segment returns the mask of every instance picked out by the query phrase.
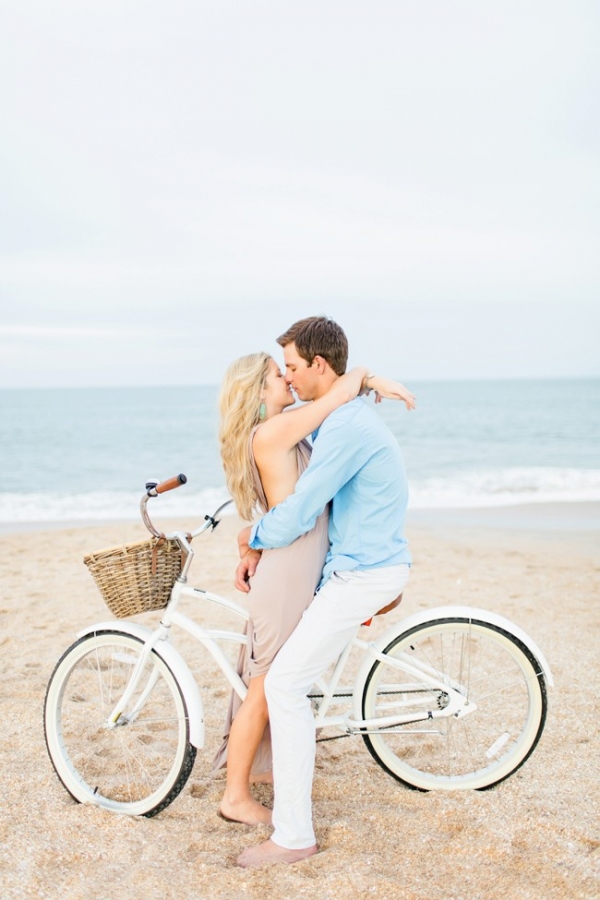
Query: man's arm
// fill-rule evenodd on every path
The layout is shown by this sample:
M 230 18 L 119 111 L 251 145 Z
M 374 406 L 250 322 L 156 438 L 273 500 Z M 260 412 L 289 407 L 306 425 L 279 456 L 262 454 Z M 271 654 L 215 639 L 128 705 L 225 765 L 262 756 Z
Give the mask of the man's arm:
M 238 543 L 241 559 L 236 570 L 235 587 L 244 593 L 249 591 L 248 581 L 255 572 L 263 549 L 286 546 L 313 527 L 317 518 L 337 492 L 363 465 L 369 454 L 365 452 L 363 443 L 354 426 L 345 421 L 337 422 L 328 420 L 318 433 L 309 465 L 296 484 L 295 492 L 275 507 L 253 526 L 247 526 L 239 532 Z
M 255 574 L 257 565 L 260 560 L 262 551 L 258 550 L 252 550 L 249 546 L 248 542 L 250 538 L 251 526 L 246 526 L 238 533 L 238 549 L 240 558 L 240 562 L 237 568 L 234 582 L 237 589 L 243 592 L 249 592 L 250 588 L 248 582 L 251 577 Z
M 250 592 L 249 580 L 255 573 L 263 551 L 250 550 L 241 558 L 236 570 L 234 583 L 236 588 L 242 592 Z
M 252 527 L 248 543 L 251 548 L 257 550 L 286 546 L 313 528 L 317 518 L 323 511 L 328 503 L 362 466 L 370 454 L 358 431 L 351 421 L 336 419 L 335 414 L 323 424 L 314 446 L 310 464 L 297 482 L 294 493 L 267 513 Z

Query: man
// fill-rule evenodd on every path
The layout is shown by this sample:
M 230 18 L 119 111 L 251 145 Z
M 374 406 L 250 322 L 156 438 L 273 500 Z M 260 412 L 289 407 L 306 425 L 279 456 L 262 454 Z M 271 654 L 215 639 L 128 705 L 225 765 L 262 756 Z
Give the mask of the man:
M 312 825 L 311 795 L 315 752 L 315 726 L 308 694 L 312 685 L 338 656 L 359 625 L 401 594 L 409 574 L 410 556 L 403 532 L 408 493 L 404 464 L 397 442 L 380 417 L 359 398 L 332 412 L 315 435 L 310 465 L 297 482 L 295 492 L 256 523 L 240 532 L 240 548 L 250 547 L 238 567 L 237 582 L 241 588 L 254 570 L 261 549 L 286 546 L 311 529 L 328 502 L 332 500 L 329 527 L 330 546 L 318 592 L 297 627 L 275 659 L 265 681 L 272 737 L 275 798 L 273 813 L 274 832 L 270 840 L 243 852 L 237 860 L 242 867 L 254 867 L 276 862 L 294 863 L 319 851 Z M 277 340 L 284 350 L 287 380 L 301 401 L 319 399 L 345 370 L 348 350 L 345 334 L 337 323 L 323 317 L 313 317 L 299 321 Z

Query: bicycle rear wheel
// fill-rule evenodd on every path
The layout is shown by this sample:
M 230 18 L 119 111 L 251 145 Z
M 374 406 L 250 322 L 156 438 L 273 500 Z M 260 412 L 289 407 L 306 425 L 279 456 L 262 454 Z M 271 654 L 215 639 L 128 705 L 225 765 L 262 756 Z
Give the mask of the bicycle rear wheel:
M 168 665 L 153 650 L 129 706 L 131 711 L 145 692 L 140 710 L 129 717 L 125 713 L 114 728 L 107 728 L 107 718 L 123 694 L 140 655 L 142 642 L 135 637 L 116 631 L 104 631 L 88 635 L 74 643 L 60 659 L 51 677 L 46 693 L 44 717 L 47 748 L 58 777 L 75 801 L 92 803 L 112 811 L 134 815 L 154 816 L 169 805 L 181 791 L 193 768 L 197 749 L 189 743 L 189 726 L 185 700 L 176 679 Z
M 376 660 L 365 682 L 362 701 L 364 719 L 414 712 L 415 722 L 362 735 L 367 747 L 376 761 L 397 780 L 417 789 L 486 789 L 505 779 L 520 767 L 533 751 L 543 731 L 547 708 L 546 684 L 539 664 L 527 647 L 512 634 L 488 623 L 460 618 L 449 618 L 419 625 L 396 637 L 384 650 L 386 656 L 414 663 L 464 695 L 476 704 L 476 710 L 460 718 L 453 717 L 417 720 L 429 710 L 443 709 L 447 702 L 447 694 L 385 662 Z

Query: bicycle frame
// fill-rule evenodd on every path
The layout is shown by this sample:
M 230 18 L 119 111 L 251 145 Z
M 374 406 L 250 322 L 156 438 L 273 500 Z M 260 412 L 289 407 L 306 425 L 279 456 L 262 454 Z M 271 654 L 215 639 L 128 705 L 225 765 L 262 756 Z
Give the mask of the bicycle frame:
M 315 724 L 318 729 L 334 727 L 346 734 L 367 734 L 441 718 L 460 717 L 476 711 L 476 704 L 468 700 L 465 689 L 458 683 L 449 684 L 434 670 L 403 655 L 395 658 L 381 652 L 393 636 L 405 630 L 409 620 L 403 620 L 395 625 L 376 642 L 366 641 L 357 636 L 348 643 L 327 679 L 319 678 L 309 696 L 315 710 Z M 204 720 L 202 704 L 195 680 L 183 659 L 170 641 L 171 627 L 179 627 L 200 643 L 210 654 L 233 689 L 243 700 L 248 689 L 220 645 L 223 641 L 241 645 L 247 642 L 245 633 L 218 629 L 207 629 L 176 609 L 181 599 L 203 599 L 228 609 L 245 622 L 249 619 L 247 611 L 233 601 L 207 591 L 177 582 L 173 588 L 172 597 L 158 627 L 153 630 L 133 622 L 118 622 L 119 629 L 143 640 L 140 657 L 133 671 L 128 687 L 107 719 L 106 728 L 112 728 L 135 717 L 152 688 L 151 677 L 135 707 L 127 710 L 128 703 L 140 681 L 151 653 L 156 652 L 174 669 L 186 698 L 190 720 L 190 741 L 199 748 L 204 745 Z M 384 660 L 387 665 L 417 681 L 389 685 L 390 692 L 404 696 L 391 704 L 390 715 L 373 719 L 362 719 L 357 705 L 369 670 L 376 660 Z M 339 687 L 350 653 L 357 648 L 364 654 L 363 664 L 350 687 Z M 464 615 L 465 608 L 451 607 L 427 612 L 426 621 L 459 611 Z M 423 709 L 423 694 L 430 690 L 432 698 L 444 696 L 446 705 L 442 708 L 432 702 L 431 708 Z M 115 628 L 116 622 L 103 622 L 90 627 L 78 635 Z M 341 703 L 351 707 L 353 712 L 330 714 L 330 708 Z M 469 615 L 489 618 L 490 614 L 484 611 L 469 609 Z
M 383 652 L 393 638 L 415 625 L 449 616 L 476 618 L 497 626 L 516 636 L 531 649 L 550 685 L 554 683 L 549 668 L 540 650 L 523 631 L 504 618 L 483 610 L 464 607 L 446 607 L 426 611 L 402 620 L 387 631 L 374 643 L 358 637 L 360 626 L 339 657 L 328 679 L 319 678 L 310 694 L 317 728 L 336 727 L 346 734 L 371 734 L 438 719 L 460 718 L 476 711 L 477 707 L 469 698 L 464 686 L 449 679 L 431 667 L 402 654 L 393 657 Z M 205 516 L 205 523 L 189 536 L 177 531 L 167 537 L 177 539 L 186 556 L 182 572 L 174 585 L 159 626 L 153 630 L 139 624 L 126 621 L 100 623 L 82 631 L 78 636 L 115 627 L 141 640 L 143 647 L 124 694 L 107 718 L 105 727 L 114 728 L 134 719 L 153 690 L 154 680 L 152 672 L 135 706 L 128 710 L 129 702 L 139 684 L 152 653 L 157 652 L 174 671 L 184 694 L 189 715 L 191 744 L 199 748 L 204 745 L 204 719 L 202 701 L 194 678 L 183 658 L 169 641 L 172 626 L 178 627 L 195 639 L 208 651 L 235 692 L 243 700 L 248 692 L 246 686 L 220 645 L 221 642 L 231 642 L 240 646 L 248 642 L 243 632 L 206 628 L 178 610 L 181 599 L 195 600 L 199 597 L 229 610 L 245 623 L 249 618 L 248 611 L 233 601 L 187 584 L 187 576 L 194 553 L 190 540 L 218 523 L 218 516 L 229 501 L 210 516 Z M 377 660 L 417 681 L 384 686 L 391 694 L 403 696 L 390 704 L 390 715 L 369 719 L 362 718 L 359 700 L 371 667 Z M 363 661 L 351 687 L 340 687 L 341 678 L 353 648 L 363 652 Z M 141 502 L 141 515 L 148 530 L 157 537 L 162 536 L 150 520 L 146 507 L 149 497 L 155 495 L 152 484 Z M 342 702 L 352 707 L 352 712 L 329 714 L 330 708 Z M 431 708 L 424 708 L 423 693 L 430 693 L 433 701 L 443 698 L 443 704 L 431 702 Z
M 506 779 L 528 759 L 541 737 L 547 714 L 547 689 L 554 681 L 541 651 L 523 630 L 501 616 L 473 607 L 450 606 L 424 610 L 397 621 L 381 633 L 358 626 L 338 658 L 307 692 L 317 729 L 329 729 L 319 741 L 359 734 L 376 763 L 399 782 L 421 790 L 485 789 Z M 176 540 L 186 558 L 158 625 L 151 627 L 126 618 L 98 623 L 85 629 L 59 659 L 49 681 L 44 706 L 44 731 L 50 759 L 63 786 L 78 801 L 133 815 L 155 816 L 178 796 L 192 771 L 198 748 L 205 747 L 205 720 L 199 684 L 170 636 L 178 627 L 203 648 L 242 701 L 248 691 L 238 671 L 240 652 L 248 649 L 249 613 L 238 603 L 187 583 L 192 557 L 191 538 L 217 525 L 219 510 L 191 535 L 179 533 L 164 535 L 153 526 L 146 511 L 147 499 L 186 482 L 182 474 L 160 484 L 148 483 L 141 513 L 149 531 L 159 538 Z M 180 611 L 181 600 L 218 605 L 236 618 L 240 627 L 211 627 L 209 613 L 201 623 Z M 141 600 L 152 599 L 141 585 Z

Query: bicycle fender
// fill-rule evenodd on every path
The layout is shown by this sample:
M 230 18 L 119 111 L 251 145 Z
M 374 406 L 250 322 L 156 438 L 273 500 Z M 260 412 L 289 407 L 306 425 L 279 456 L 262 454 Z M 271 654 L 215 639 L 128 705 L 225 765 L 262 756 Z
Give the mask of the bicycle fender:
M 153 649 L 169 667 L 175 676 L 185 700 L 188 713 L 191 744 L 197 748 L 204 747 L 205 733 L 203 707 L 197 684 L 188 666 L 174 646 L 165 640 L 160 640 L 154 645 Z M 152 634 L 154 630 L 144 625 L 123 620 L 113 621 L 97 623 L 79 632 L 78 638 L 101 631 L 114 631 L 126 634 L 144 641 Z
M 392 625 L 375 641 L 370 644 L 377 652 L 382 652 L 394 638 L 416 626 L 449 618 L 465 618 L 484 622 L 502 629 L 520 640 L 530 651 L 537 661 L 549 686 L 554 686 L 554 680 L 549 666 L 541 650 L 525 631 L 503 616 L 480 608 L 461 606 L 448 606 L 423 610 L 413 614 Z M 362 718 L 360 707 L 364 685 L 375 660 L 367 651 L 356 677 L 354 695 L 355 717 Z

